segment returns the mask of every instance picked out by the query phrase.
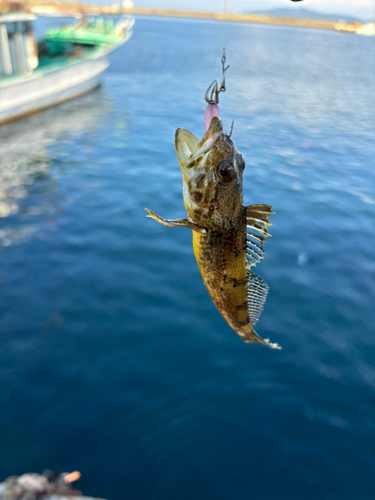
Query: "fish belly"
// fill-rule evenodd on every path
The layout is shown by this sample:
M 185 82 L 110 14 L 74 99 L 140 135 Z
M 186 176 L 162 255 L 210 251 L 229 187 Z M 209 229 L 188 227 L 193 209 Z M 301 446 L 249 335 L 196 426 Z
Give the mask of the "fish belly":
M 236 333 L 242 337 L 247 337 L 253 330 L 249 317 L 247 303 L 247 288 L 248 274 L 246 266 L 245 247 L 245 232 L 232 232 L 200 234 L 193 231 L 193 249 L 205 285 L 215 305 L 222 316 Z

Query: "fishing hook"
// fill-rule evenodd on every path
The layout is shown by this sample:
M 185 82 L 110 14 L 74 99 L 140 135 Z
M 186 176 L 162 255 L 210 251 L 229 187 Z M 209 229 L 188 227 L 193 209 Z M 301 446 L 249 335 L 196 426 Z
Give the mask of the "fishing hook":
M 222 68 L 222 79 L 221 84 L 218 90 L 218 85 L 216 80 L 209 86 L 205 93 L 204 98 L 208 104 L 219 104 L 219 92 L 226 92 L 225 78 L 226 72 L 230 66 L 225 66 L 226 62 L 226 58 L 225 47 L 223 53 L 221 60 Z
M 226 91 L 225 78 L 226 72 L 230 66 L 225 67 L 226 61 L 226 57 L 225 48 L 223 48 L 223 54 L 221 59 L 222 67 L 222 80 L 219 92 L 224 92 Z

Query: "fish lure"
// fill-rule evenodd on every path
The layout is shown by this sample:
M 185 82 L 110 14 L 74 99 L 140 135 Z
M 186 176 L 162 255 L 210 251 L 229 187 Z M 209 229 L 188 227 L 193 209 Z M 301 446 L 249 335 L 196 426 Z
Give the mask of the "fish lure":
M 226 134 L 216 108 L 208 108 L 218 103 L 218 92 L 213 83 L 205 95 L 208 106 L 205 117 L 206 132 L 201 140 L 188 130 L 179 127 L 175 134 L 175 147 L 182 174 L 184 204 L 188 215 L 188 219 L 167 220 L 147 209 L 148 216 L 167 227 L 186 227 L 192 230 L 194 253 L 205 285 L 216 307 L 231 328 L 247 343 L 260 343 L 274 349 L 281 349 L 279 345 L 259 336 L 254 329 L 262 311 L 270 288 L 251 270 L 264 256 L 263 244 L 269 235 L 270 217 L 273 213 L 270 205 L 259 205 L 243 206 L 243 174 L 245 166 L 244 158 L 231 139 L 231 134 Z

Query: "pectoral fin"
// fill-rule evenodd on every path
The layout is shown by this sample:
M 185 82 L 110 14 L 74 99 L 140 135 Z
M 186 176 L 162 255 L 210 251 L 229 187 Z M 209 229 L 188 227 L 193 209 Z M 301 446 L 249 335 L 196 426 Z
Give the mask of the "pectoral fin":
M 268 227 L 272 225 L 269 221 L 270 216 L 274 213 L 271 206 L 267 205 L 254 205 L 246 207 L 246 222 L 247 226 L 246 243 L 246 250 L 248 263 L 248 267 L 254 266 L 264 258 L 264 253 L 263 245 L 267 237 L 271 236 L 268 232 Z
M 187 219 L 166 220 L 160 217 L 160 216 L 146 208 L 145 209 L 149 215 L 147 216 L 153 219 L 159 223 L 167 227 L 186 227 L 198 233 L 203 234 L 208 231 L 204 228 Z

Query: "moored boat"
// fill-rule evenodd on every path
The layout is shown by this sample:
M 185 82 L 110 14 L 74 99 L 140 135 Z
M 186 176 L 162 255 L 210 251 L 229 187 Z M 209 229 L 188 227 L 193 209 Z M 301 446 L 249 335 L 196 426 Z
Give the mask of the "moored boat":
M 131 37 L 134 20 L 130 19 L 123 19 L 116 23 L 112 21 L 80 19 L 77 23 L 61 28 L 48 30 L 43 39 L 36 44 L 33 32 L 34 15 L 21 12 L 0 15 L 0 125 L 24 118 L 36 112 L 86 93 L 99 85 L 101 73 L 109 66 L 109 54 L 126 42 Z
M 375 36 L 375 22 L 371 22 L 369 23 L 363 24 L 362 26 L 356 29 L 356 33 L 361 35 L 370 36 Z

